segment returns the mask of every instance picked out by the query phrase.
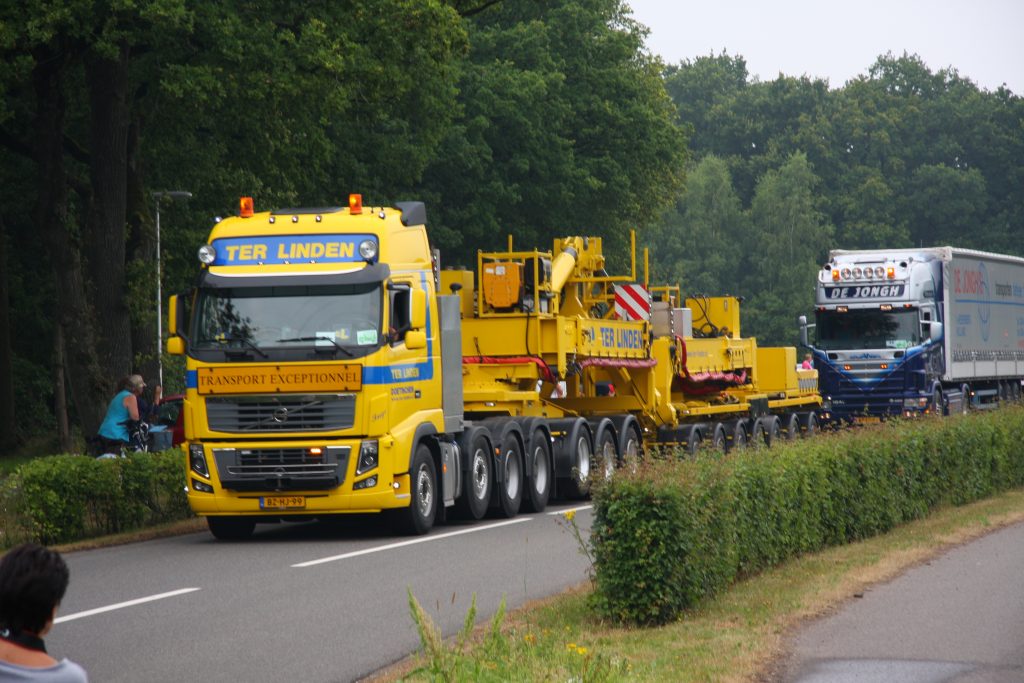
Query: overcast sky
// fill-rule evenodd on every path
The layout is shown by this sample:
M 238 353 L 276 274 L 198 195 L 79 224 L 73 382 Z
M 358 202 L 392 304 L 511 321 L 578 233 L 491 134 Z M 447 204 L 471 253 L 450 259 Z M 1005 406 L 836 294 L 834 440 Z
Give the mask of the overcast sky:
M 866 73 L 878 56 L 890 51 L 898 57 L 905 52 L 919 55 L 932 72 L 951 66 L 982 88 L 993 90 L 1004 84 L 1016 95 L 1024 95 L 1024 0 L 845 0 L 626 0 L 635 18 L 651 30 L 647 46 L 669 64 L 722 51 L 745 58 L 750 75 L 771 81 L 779 75 L 825 77 L 832 88 L 842 87 L 847 80 Z

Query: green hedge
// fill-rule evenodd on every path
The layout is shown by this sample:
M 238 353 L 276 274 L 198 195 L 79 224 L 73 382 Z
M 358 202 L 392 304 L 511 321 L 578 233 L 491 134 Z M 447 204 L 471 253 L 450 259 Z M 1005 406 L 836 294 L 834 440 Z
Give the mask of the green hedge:
M 876 535 L 905 522 L 923 517 L 942 504 L 960 505 L 1024 484 L 1024 450 L 1019 439 L 1024 432 L 1024 408 L 1012 407 L 963 417 L 892 423 L 877 428 L 853 430 L 787 444 L 777 448 L 749 450 L 723 457 L 710 455 L 693 461 L 653 462 L 635 475 L 618 476 L 594 490 L 595 519 L 592 534 L 596 606 L 601 613 L 618 621 L 643 625 L 664 623 L 676 619 L 680 612 L 738 579 L 799 554 Z
M 0 491 L 0 522 L 2 526 L 2 543 L 5 548 L 24 541 L 53 544 L 135 529 L 191 516 L 184 490 L 185 482 L 184 462 L 180 450 L 174 449 L 159 453 L 135 453 L 125 458 L 100 459 L 79 455 L 59 455 L 35 459 L 23 465 L 3 481 Z

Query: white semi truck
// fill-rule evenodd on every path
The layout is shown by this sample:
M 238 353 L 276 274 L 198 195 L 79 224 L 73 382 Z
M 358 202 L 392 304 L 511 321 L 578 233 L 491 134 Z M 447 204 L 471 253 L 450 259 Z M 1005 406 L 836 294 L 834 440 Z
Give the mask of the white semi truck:
M 801 315 L 801 342 L 811 350 L 823 400 L 821 418 L 835 422 L 869 422 L 902 415 L 961 412 L 1019 398 L 1024 374 L 1024 262 L 1022 258 L 947 246 L 934 248 L 854 251 L 833 250 L 818 276 L 814 325 Z

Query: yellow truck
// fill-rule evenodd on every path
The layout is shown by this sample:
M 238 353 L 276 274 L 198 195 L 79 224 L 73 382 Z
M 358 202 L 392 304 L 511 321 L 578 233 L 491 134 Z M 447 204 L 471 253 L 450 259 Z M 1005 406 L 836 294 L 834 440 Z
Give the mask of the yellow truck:
M 340 514 L 387 512 L 408 533 L 424 534 L 451 512 L 470 519 L 544 509 L 551 496 L 584 497 L 594 476 L 611 476 L 614 468 L 638 459 L 646 448 L 664 446 L 692 453 L 703 444 L 724 449 L 794 437 L 816 429 L 817 371 L 797 369 L 795 348 L 757 348 L 756 340 L 740 338 L 739 301 L 731 297 L 679 300 L 678 289 L 638 283 L 635 244 L 629 276 L 608 276 L 600 237 L 556 239 L 551 251 L 515 251 L 479 252 L 476 270 L 439 268 L 439 255 L 429 246 L 423 202 L 364 207 L 360 195 L 351 195 L 348 206 L 255 212 L 251 198 L 242 198 L 239 215 L 219 221 L 198 253 L 202 266 L 194 290 L 170 299 L 168 353 L 186 355 L 185 443 L 188 501 L 218 539 L 248 538 L 256 523 L 321 518 Z

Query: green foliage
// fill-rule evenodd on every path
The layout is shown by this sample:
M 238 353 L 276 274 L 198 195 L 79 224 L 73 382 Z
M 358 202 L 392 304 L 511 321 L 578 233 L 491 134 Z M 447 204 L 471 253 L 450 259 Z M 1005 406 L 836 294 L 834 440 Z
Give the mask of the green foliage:
M 79 455 L 58 455 L 30 460 L 3 481 L 0 502 L 2 506 L 3 544 L 8 547 L 25 540 L 47 544 L 62 543 L 191 517 L 184 492 L 185 474 L 180 450 L 173 449 L 160 453 L 135 453 L 119 459 L 96 459 Z
M 924 517 L 941 504 L 961 505 L 1024 484 L 1024 455 L 1014 440 L 1024 427 L 1024 408 L 1012 407 L 953 419 L 898 423 L 792 443 L 768 450 L 747 450 L 722 458 L 657 463 L 634 476 L 619 476 L 594 491 L 595 517 L 592 538 L 595 573 L 594 604 L 600 613 L 621 622 L 645 625 L 666 623 L 743 575 L 755 573 L 797 555 L 887 532 L 900 524 Z

